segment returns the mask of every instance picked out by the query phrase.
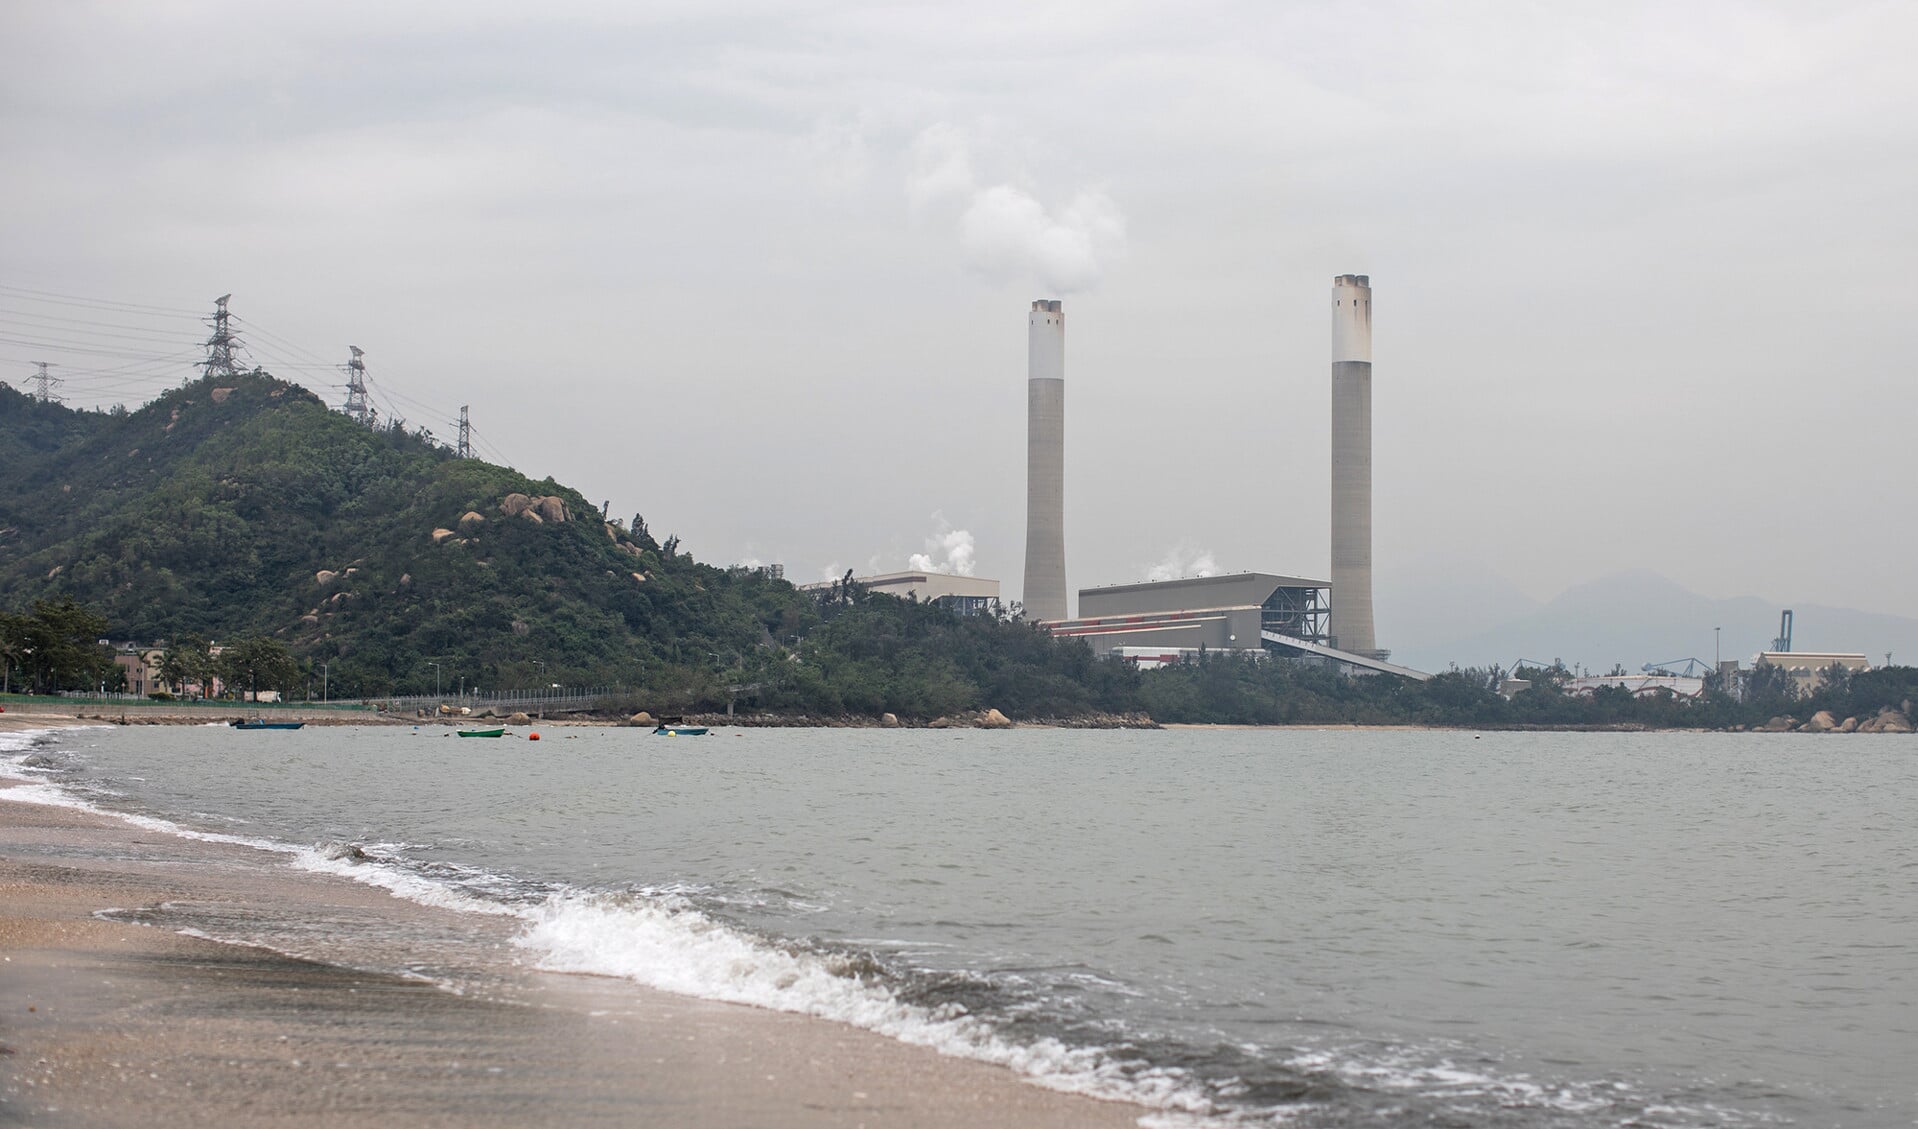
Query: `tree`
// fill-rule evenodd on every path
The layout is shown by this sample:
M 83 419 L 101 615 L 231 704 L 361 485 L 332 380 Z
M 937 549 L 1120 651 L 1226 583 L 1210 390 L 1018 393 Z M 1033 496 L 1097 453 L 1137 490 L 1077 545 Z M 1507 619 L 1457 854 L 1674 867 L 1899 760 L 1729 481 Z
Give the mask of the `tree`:
M 33 692 L 50 692 L 66 689 L 92 689 L 106 680 L 115 667 L 111 654 L 97 642 L 107 628 L 107 619 L 69 598 L 36 601 L 29 615 L 16 617 L 18 661 Z
M 232 688 L 244 688 L 248 696 L 256 700 L 259 691 L 264 688 L 287 693 L 299 677 L 299 666 L 288 649 L 276 640 L 256 636 L 224 647 L 217 663 L 219 676 Z
M 184 697 L 186 685 L 196 683 L 201 686 L 203 699 L 207 694 L 207 684 L 211 671 L 210 646 L 206 639 L 190 636 L 178 640 L 168 647 L 159 665 L 160 679 Z
M 0 611 L 0 673 L 0 692 L 11 692 L 13 670 L 22 663 L 22 649 L 25 645 L 26 625 L 25 617 Z

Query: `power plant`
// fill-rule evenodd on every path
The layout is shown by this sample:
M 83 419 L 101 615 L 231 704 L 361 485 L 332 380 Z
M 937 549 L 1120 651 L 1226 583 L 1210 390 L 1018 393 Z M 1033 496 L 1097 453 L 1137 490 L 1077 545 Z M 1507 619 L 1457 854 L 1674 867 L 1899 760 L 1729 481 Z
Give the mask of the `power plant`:
M 1329 629 L 1332 647 L 1378 659 L 1387 657 L 1376 646 L 1372 598 L 1371 484 L 1372 294 L 1368 275 L 1338 275 L 1333 285 L 1330 534 L 1331 587 Z
M 1371 488 L 1372 292 L 1368 275 L 1344 274 L 1333 279 L 1329 581 L 1258 571 L 1081 589 L 1078 620 L 1069 618 L 1064 536 L 1064 318 L 1061 300 L 1035 299 L 1028 312 L 1027 530 L 1023 597 L 1024 615 L 1058 635 L 1084 639 L 1096 653 L 1149 663 L 1177 661 L 1211 651 L 1241 651 L 1330 663 L 1349 672 L 1427 679 L 1430 675 L 1388 662 L 1390 652 L 1377 647 L 1372 600 Z M 868 578 L 867 585 L 911 592 L 919 598 L 969 600 L 982 609 L 997 592 L 997 581 L 934 575 L 923 571 Z
M 1030 316 L 1029 485 L 1026 599 L 1027 612 L 1059 635 L 1084 639 L 1097 653 L 1151 665 L 1218 651 L 1253 652 L 1332 663 L 1351 673 L 1387 674 L 1423 681 L 1430 675 L 1386 662 L 1390 653 L 1376 646 L 1372 604 L 1371 551 L 1371 286 L 1367 275 L 1340 275 L 1334 280 L 1332 337 L 1331 568 L 1330 581 L 1256 572 L 1204 576 L 1085 589 L 1079 592 L 1079 619 L 1065 619 L 1062 505 L 1063 319 L 1057 302 L 1035 302 Z
M 1028 316 L 1028 488 L 1025 568 L 1022 600 L 1027 618 L 1045 623 L 1066 620 L 1068 605 L 1064 547 L 1063 488 L 1064 446 L 1064 317 L 1060 300 L 1034 300 Z

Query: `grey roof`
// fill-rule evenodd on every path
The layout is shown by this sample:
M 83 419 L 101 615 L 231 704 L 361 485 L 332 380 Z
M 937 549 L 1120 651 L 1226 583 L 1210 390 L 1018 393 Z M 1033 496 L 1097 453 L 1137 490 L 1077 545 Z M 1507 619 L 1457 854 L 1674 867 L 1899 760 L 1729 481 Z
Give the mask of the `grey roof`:
M 1262 605 L 1279 587 L 1329 589 L 1329 581 L 1264 573 L 1247 572 L 1215 576 L 1107 586 L 1079 590 L 1079 616 L 1085 618 L 1112 615 L 1255 606 Z

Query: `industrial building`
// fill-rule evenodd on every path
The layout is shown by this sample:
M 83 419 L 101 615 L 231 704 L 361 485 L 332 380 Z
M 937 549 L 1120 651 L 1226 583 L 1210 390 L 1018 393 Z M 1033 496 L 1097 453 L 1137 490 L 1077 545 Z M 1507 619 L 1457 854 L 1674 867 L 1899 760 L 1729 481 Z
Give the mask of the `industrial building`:
M 1783 669 L 1791 678 L 1801 694 L 1808 694 L 1818 688 L 1825 672 L 1835 664 L 1853 673 L 1870 670 L 1868 658 L 1862 653 L 1789 651 L 1762 651 L 1755 657 L 1754 667 L 1771 666 Z
M 1428 675 L 1335 647 L 1327 629 L 1333 585 L 1323 580 L 1252 572 L 1082 589 L 1079 593 L 1080 617 L 1051 625 L 1053 635 L 1085 639 L 1096 654 L 1157 664 L 1206 651 L 1235 651 L 1331 661 L 1355 672 L 1390 673 L 1423 681 Z
M 1043 622 L 1063 621 L 1069 614 L 1064 552 L 1063 511 L 1064 422 L 1064 316 L 1060 300 L 1034 300 L 1028 315 L 1028 487 L 1026 553 L 1022 601 L 1027 618 Z
M 1000 598 L 1000 582 L 993 579 L 916 570 L 854 578 L 854 583 L 871 592 L 887 594 L 924 603 L 938 603 L 962 615 L 989 614 L 998 605 Z M 817 592 L 832 589 L 839 581 L 827 580 L 800 586 L 802 591 Z

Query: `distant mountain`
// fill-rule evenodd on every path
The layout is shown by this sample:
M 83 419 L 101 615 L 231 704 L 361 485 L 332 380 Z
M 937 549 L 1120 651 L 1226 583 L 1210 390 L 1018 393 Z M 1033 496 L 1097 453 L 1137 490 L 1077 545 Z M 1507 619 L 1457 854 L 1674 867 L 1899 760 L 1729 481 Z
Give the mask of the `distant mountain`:
M 1423 669 L 1444 669 L 1448 666 L 1509 666 L 1516 660 L 1556 660 L 1602 672 L 1619 663 L 1634 672 L 1644 665 L 1696 657 L 1708 663 L 1714 659 L 1715 627 L 1718 656 L 1746 663 L 1776 637 L 1781 606 L 1753 597 L 1714 599 L 1697 594 L 1659 574 L 1641 570 L 1618 574 L 1575 586 L 1542 605 L 1520 606 L 1509 616 L 1490 615 L 1480 628 L 1448 638 L 1381 631 L 1382 643 L 1397 645 L 1393 658 Z M 1918 619 L 1812 604 L 1793 604 L 1795 650 L 1864 652 L 1876 666 L 1888 651 L 1901 663 L 1918 659 Z
M 1503 575 L 1467 560 L 1428 556 L 1413 562 L 1408 570 L 1379 574 L 1374 597 L 1380 644 L 1393 651 L 1393 660 L 1424 670 L 1444 670 L 1452 654 L 1444 646 L 1450 641 L 1466 638 L 1538 611 L 1543 606 Z

